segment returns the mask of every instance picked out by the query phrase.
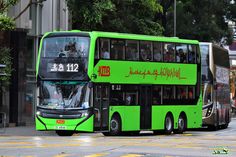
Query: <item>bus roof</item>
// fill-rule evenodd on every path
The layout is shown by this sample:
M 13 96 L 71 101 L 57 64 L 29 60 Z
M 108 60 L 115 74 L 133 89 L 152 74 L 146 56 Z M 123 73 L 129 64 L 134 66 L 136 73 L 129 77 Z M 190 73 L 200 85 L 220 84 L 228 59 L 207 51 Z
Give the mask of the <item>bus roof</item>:
M 196 40 L 181 39 L 177 37 L 168 37 L 156 36 L 146 35 L 136 34 L 120 33 L 110 32 L 106 32 L 92 31 L 94 32 L 90 32 L 90 36 L 98 37 L 111 38 L 127 39 L 136 40 L 142 40 L 153 41 L 170 42 L 180 43 L 193 44 L 198 44 L 200 43 Z
M 45 33 L 44 37 L 49 35 L 50 37 L 50 34 L 64 34 L 77 33 L 81 33 L 88 34 L 92 37 L 96 38 L 100 37 L 109 38 L 128 39 L 135 40 L 142 40 L 153 41 L 170 42 L 180 43 L 193 44 L 199 44 L 199 42 L 197 40 L 181 39 L 177 37 L 168 37 L 156 36 L 146 35 L 136 34 L 124 33 L 112 32 L 108 32 L 94 31 L 90 32 L 77 30 L 73 30 L 69 31 L 61 31 L 49 32 Z

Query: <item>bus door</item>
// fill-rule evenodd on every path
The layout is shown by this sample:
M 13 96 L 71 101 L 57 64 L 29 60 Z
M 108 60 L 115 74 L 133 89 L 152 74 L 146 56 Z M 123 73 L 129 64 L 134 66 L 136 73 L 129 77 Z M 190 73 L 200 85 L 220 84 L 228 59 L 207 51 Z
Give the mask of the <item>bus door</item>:
M 109 122 L 108 124 L 109 118 L 109 86 L 107 85 L 95 85 L 94 88 L 94 101 L 93 99 L 94 105 L 94 117 L 95 115 L 94 124 L 94 130 L 97 131 L 101 131 L 108 130 Z
M 152 100 L 151 102 L 152 98 L 152 87 L 150 86 L 141 86 L 140 89 L 140 111 L 141 109 L 140 116 L 140 128 L 143 129 L 150 129 L 151 127 L 151 106 Z

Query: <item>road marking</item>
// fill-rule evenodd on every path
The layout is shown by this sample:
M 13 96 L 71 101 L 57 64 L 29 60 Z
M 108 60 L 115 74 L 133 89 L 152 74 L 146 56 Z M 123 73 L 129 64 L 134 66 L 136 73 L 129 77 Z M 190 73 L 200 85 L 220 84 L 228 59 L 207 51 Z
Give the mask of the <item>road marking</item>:
M 99 157 L 104 156 L 109 154 L 107 153 L 96 153 L 98 154 L 94 154 L 83 156 L 86 157 Z
M 186 136 L 193 136 L 193 134 L 187 133 L 182 135 Z
M 127 154 L 119 157 L 140 157 L 145 155 L 137 154 Z

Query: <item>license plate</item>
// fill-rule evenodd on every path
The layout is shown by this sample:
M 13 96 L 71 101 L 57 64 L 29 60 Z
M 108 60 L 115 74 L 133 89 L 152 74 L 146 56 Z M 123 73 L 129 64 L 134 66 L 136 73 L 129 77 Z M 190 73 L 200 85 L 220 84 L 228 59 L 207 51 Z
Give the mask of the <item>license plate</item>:
M 68 128 L 65 126 L 56 126 L 56 129 L 61 130 L 66 130 Z

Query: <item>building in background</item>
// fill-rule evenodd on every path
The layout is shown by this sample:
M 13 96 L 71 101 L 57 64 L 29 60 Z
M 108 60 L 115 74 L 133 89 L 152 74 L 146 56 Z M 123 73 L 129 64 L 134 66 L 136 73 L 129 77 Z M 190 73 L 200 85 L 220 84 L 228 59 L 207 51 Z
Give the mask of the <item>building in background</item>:
M 31 5 L 27 9 L 16 21 L 16 31 L 8 32 L 4 33 L 4 38 L 2 34 L 2 40 L 8 40 L 9 44 L 8 46 L 12 49 L 13 65 L 14 70 L 10 87 L 9 92 L 3 93 L 2 98 L 3 103 L 1 107 L 3 111 L 7 113 L 7 123 L 13 125 L 30 125 L 34 123 L 34 111 L 37 99 L 36 96 L 36 81 L 35 74 L 36 60 L 38 52 L 39 43 L 41 38 L 45 32 L 57 30 L 69 30 L 69 19 L 68 10 L 66 5 L 65 0 L 39 0 L 33 0 Z M 29 0 L 20 0 L 18 4 L 9 10 L 8 15 L 12 17 L 16 17 L 21 11 L 25 9 L 29 2 Z

